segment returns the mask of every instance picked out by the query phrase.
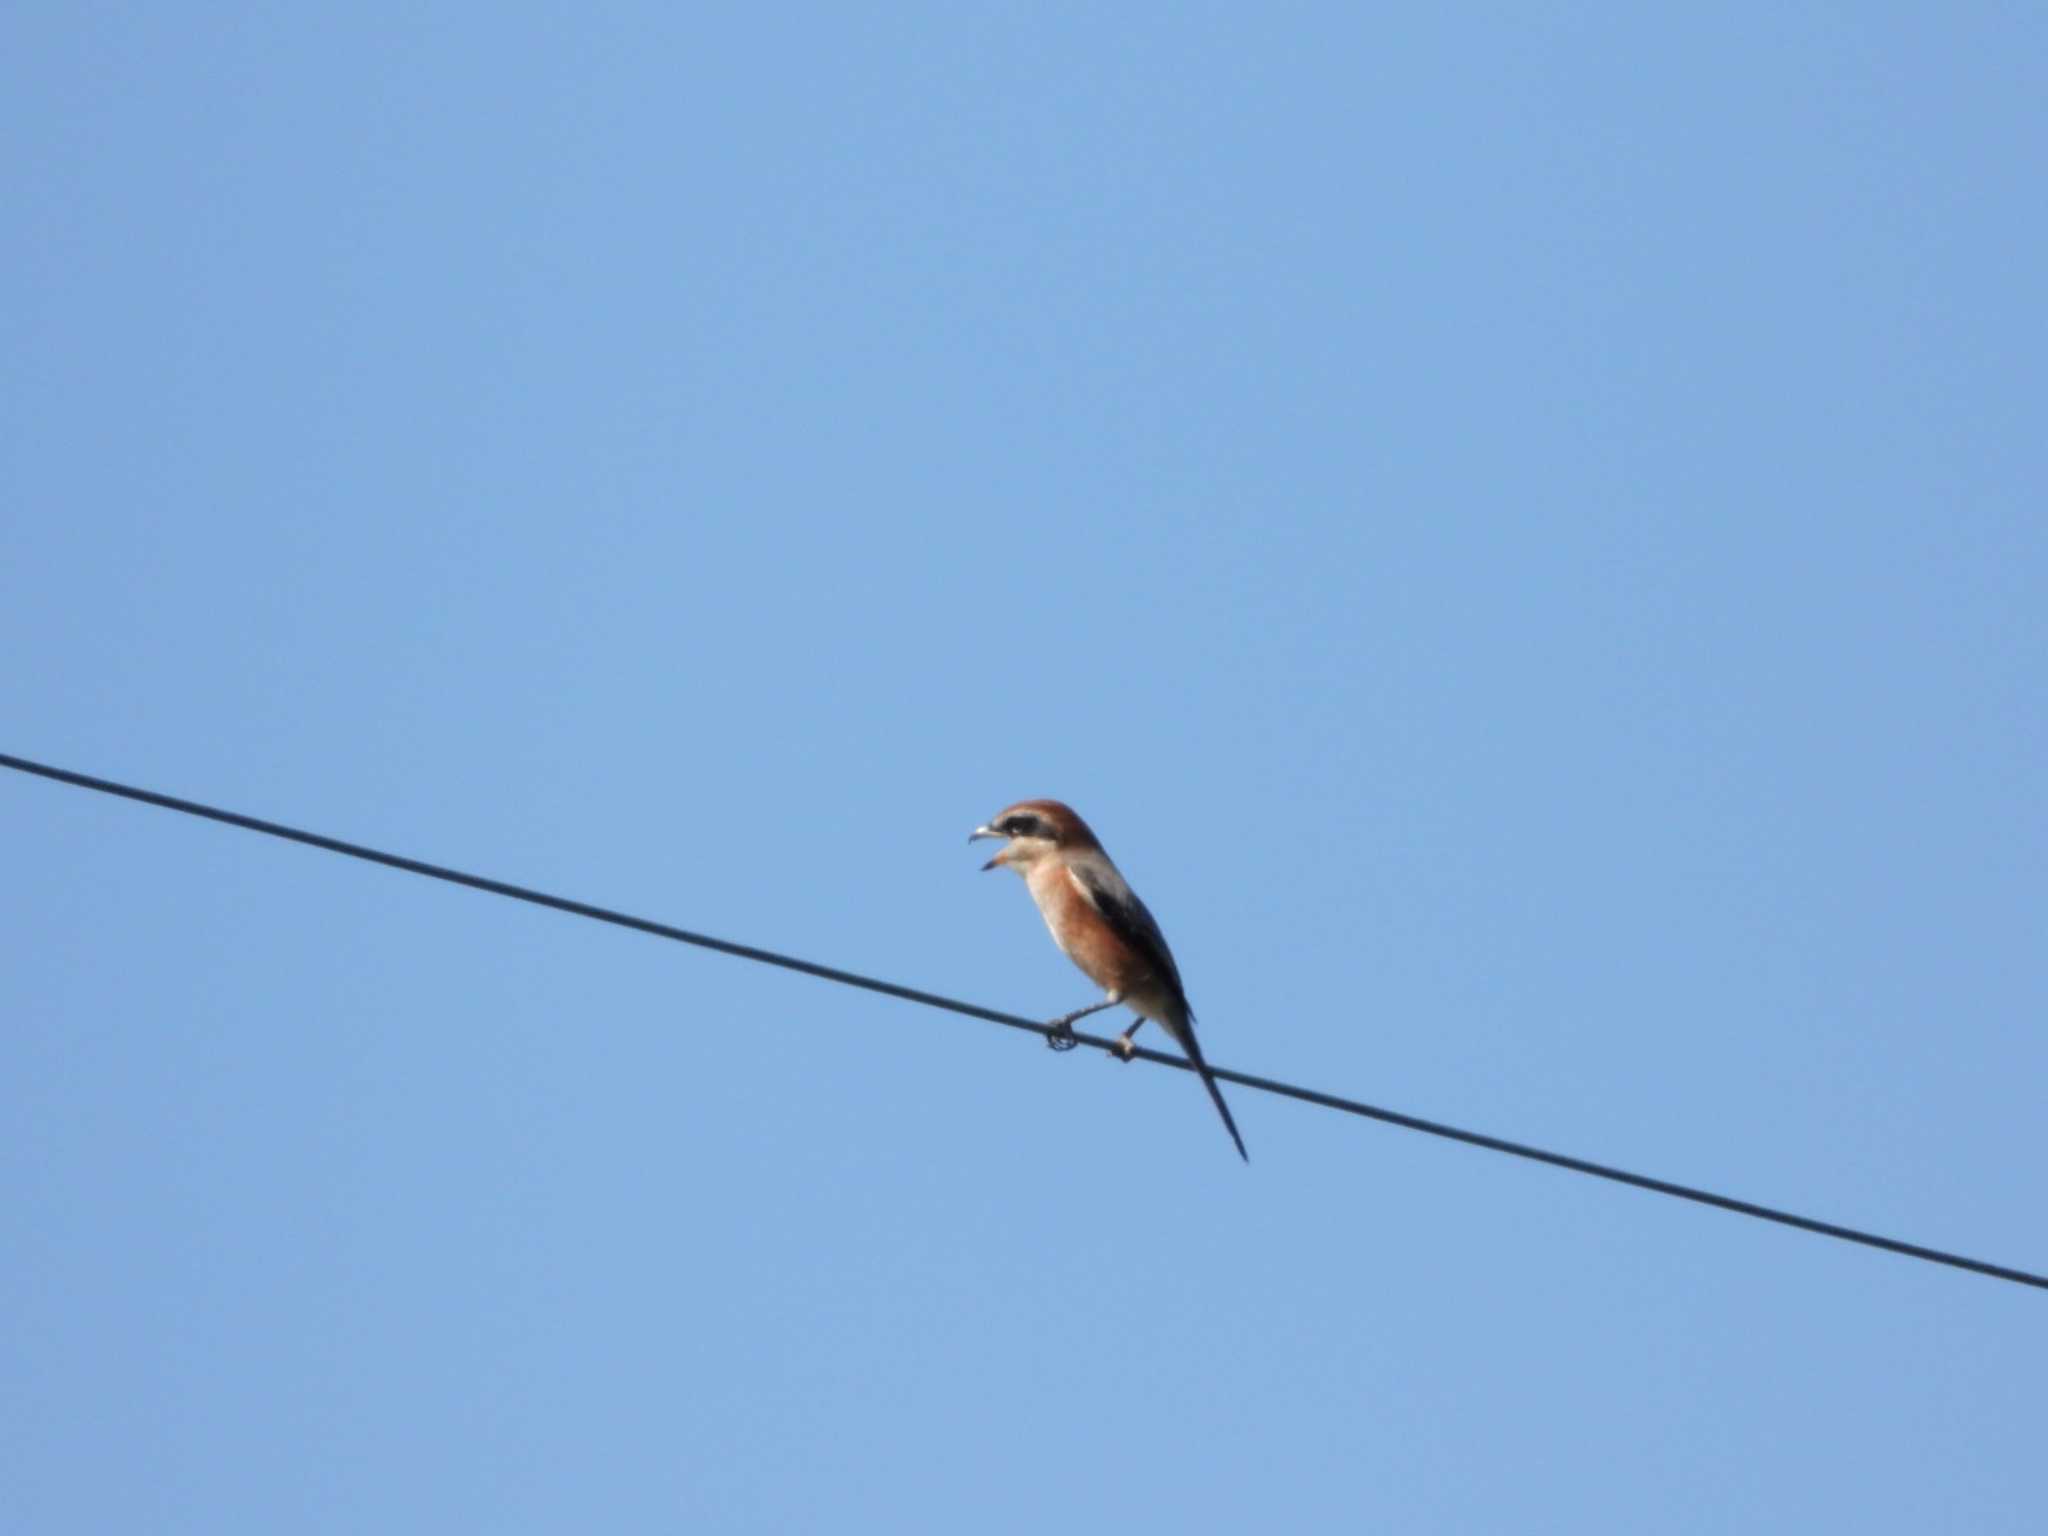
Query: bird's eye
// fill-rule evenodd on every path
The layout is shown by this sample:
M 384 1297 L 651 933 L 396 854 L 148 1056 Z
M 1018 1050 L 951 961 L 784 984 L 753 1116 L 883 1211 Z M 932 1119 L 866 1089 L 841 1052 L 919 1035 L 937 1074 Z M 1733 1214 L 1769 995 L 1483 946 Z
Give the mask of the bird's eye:
M 1009 817 L 998 827 L 1009 838 L 1037 836 L 1041 828 L 1037 818 L 1024 815 Z

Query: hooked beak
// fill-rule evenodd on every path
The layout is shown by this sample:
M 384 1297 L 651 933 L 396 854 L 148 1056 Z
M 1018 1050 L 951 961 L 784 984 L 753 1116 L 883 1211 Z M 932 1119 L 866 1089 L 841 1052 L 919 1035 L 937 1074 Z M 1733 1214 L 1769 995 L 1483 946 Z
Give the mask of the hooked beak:
M 985 838 L 1001 838 L 1006 835 L 985 824 L 976 828 L 969 836 L 969 842 Z M 1004 863 L 1009 850 L 1007 846 L 981 867 L 982 872 L 987 872 Z

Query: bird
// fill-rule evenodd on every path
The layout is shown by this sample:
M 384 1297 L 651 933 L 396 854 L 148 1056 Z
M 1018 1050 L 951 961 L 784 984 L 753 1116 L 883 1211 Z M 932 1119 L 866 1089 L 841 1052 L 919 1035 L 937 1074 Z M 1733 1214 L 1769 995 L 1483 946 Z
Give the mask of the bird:
M 1073 1045 L 1072 1023 L 1095 1013 L 1124 1004 L 1138 1017 L 1114 1045 L 1115 1052 L 1127 1062 L 1135 1055 L 1134 1035 L 1147 1019 L 1156 1020 L 1178 1043 L 1201 1078 L 1243 1160 L 1249 1162 L 1245 1144 L 1196 1039 L 1193 1015 L 1175 962 L 1159 924 L 1116 867 L 1086 822 L 1070 806 L 1053 799 L 1030 799 L 1009 806 L 970 833 L 968 841 L 997 837 L 1006 843 L 981 869 L 1006 867 L 1021 875 L 1058 948 L 1105 992 L 1105 1000 L 1049 1021 L 1048 1043 L 1062 1049 Z

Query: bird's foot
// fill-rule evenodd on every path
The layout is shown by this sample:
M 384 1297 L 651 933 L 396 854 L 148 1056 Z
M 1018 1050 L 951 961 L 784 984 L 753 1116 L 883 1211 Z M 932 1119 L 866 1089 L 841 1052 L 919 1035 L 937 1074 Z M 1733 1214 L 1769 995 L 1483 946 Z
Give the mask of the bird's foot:
M 1137 1048 L 1129 1031 L 1117 1038 L 1112 1047 L 1113 1052 L 1121 1061 L 1128 1062 L 1134 1059 Z
M 1049 1048 L 1058 1052 L 1070 1051 L 1079 1043 L 1070 1019 L 1062 1018 L 1051 1021 L 1045 1041 Z

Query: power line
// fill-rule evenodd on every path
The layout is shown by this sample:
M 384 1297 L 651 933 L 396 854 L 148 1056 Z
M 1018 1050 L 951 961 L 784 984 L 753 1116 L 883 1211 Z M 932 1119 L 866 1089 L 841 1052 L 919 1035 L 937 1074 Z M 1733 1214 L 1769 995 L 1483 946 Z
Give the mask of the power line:
M 753 946 L 743 944 L 243 814 L 1 753 L 0 766 L 54 781 L 171 810 L 431 878 L 1051 1038 L 1052 1028 L 1046 1023 Z M 1341 1112 L 1855 1244 L 2035 1288 L 2048 1289 L 2048 1276 L 1891 1238 L 1522 1143 L 1375 1106 L 1337 1095 L 1227 1068 L 1211 1066 L 1216 1079 Z M 1184 1058 L 1140 1047 L 1135 1056 L 1172 1069 L 1194 1070 Z M 1118 1043 L 1108 1037 L 1074 1032 L 1078 1043 L 1113 1052 Z

